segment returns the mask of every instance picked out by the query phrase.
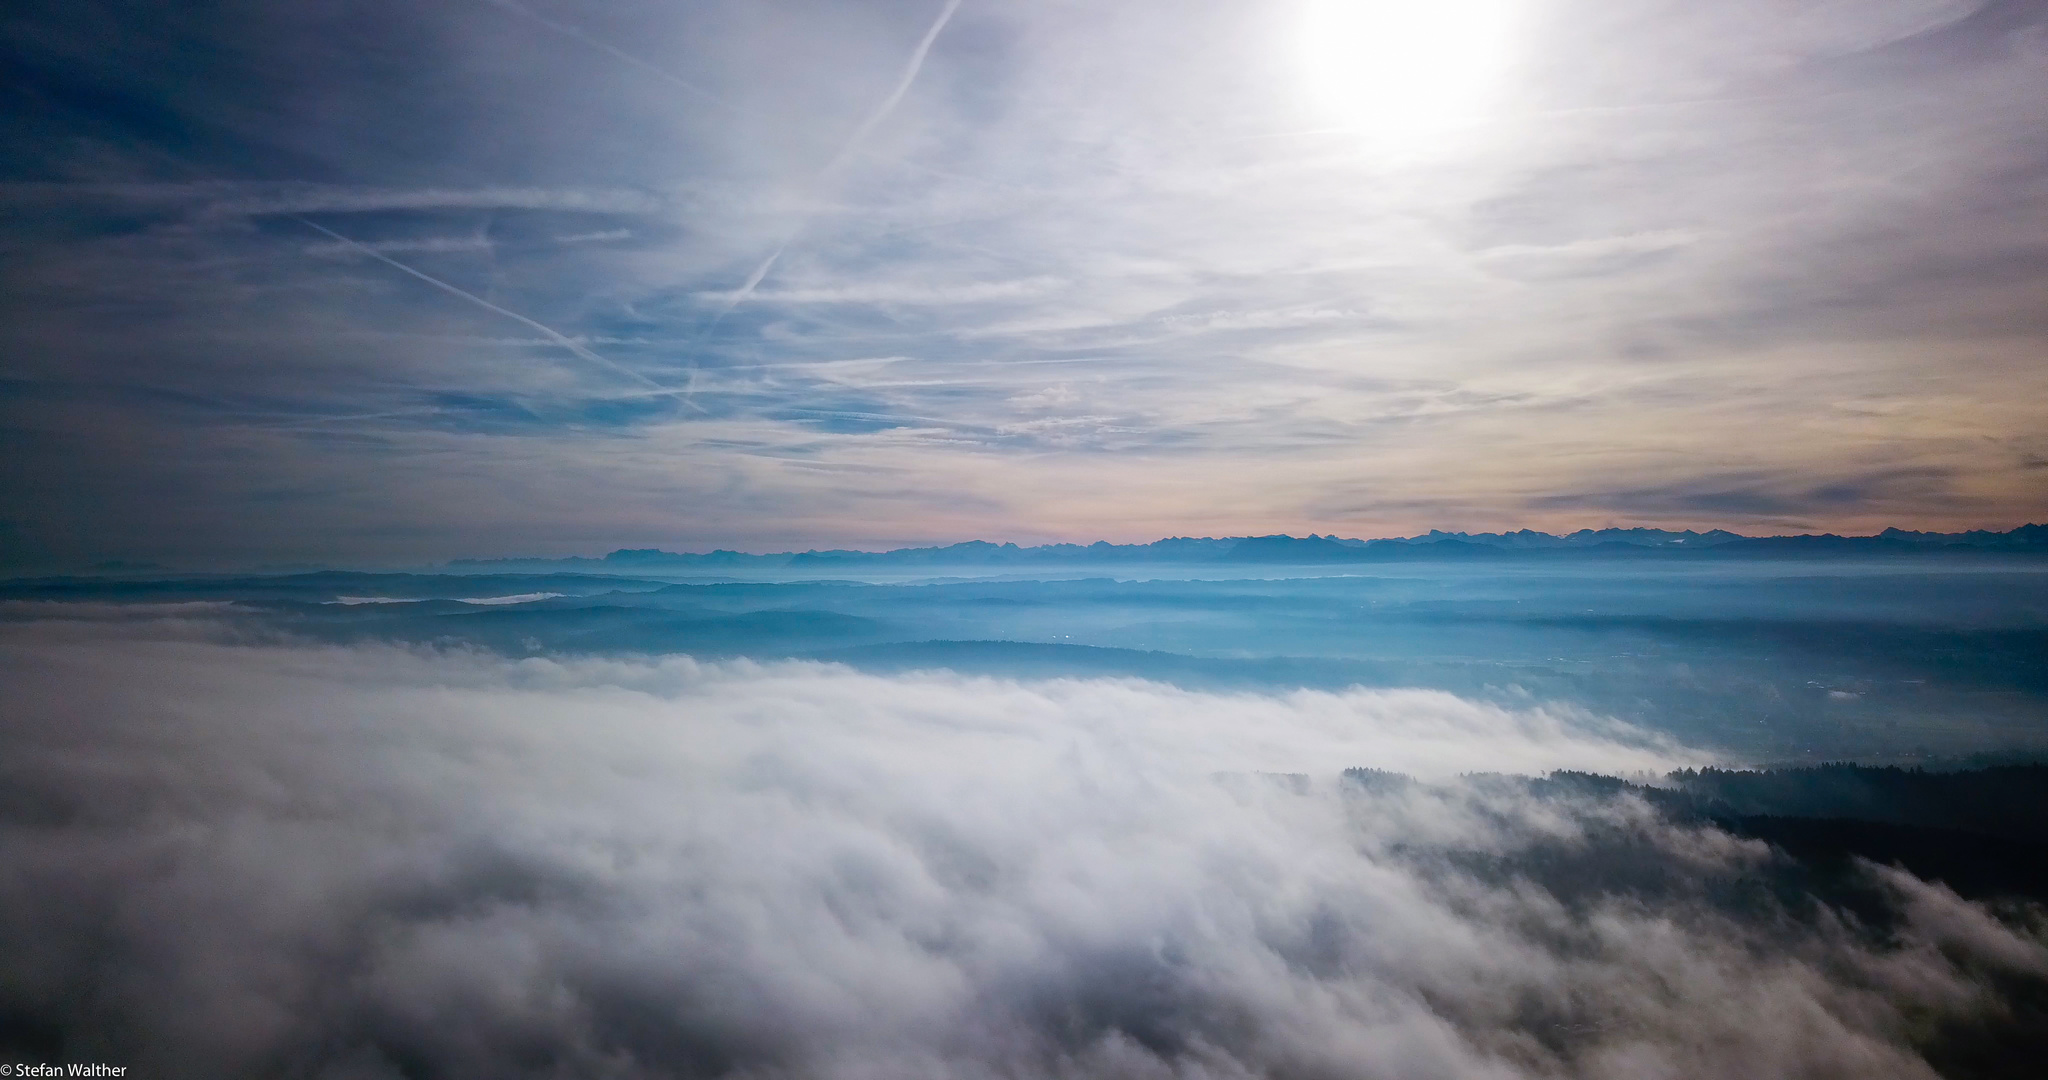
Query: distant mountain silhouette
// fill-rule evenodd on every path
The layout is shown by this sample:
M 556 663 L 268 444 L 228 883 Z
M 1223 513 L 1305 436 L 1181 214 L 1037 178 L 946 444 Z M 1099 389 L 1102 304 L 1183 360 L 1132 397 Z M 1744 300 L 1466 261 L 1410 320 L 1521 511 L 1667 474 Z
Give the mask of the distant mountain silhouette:
M 1976 530 L 1954 533 L 1918 532 L 1889 528 L 1873 536 L 1807 535 L 1749 537 L 1718 529 L 1702 532 L 1643 528 L 1583 530 L 1559 536 L 1526 529 L 1500 533 L 1430 532 L 1411 537 L 1364 540 L 1331 536 L 1172 537 L 1147 544 L 1067 543 L 1030 546 L 977 540 L 941 546 L 903 548 L 877 552 L 841 549 L 755 554 L 726 550 L 682 554 L 658 549 L 620 549 L 600 558 L 456 560 L 446 568 L 459 573 L 500 572 L 638 573 L 672 571 L 867 568 L 883 567 L 1008 566 L 1026 567 L 1158 564 L 1254 563 L 1300 565 L 1365 562 L 1491 558 L 1787 557 L 1902 556 L 1996 552 L 2048 555 L 2048 524 L 2027 524 L 2006 532 Z

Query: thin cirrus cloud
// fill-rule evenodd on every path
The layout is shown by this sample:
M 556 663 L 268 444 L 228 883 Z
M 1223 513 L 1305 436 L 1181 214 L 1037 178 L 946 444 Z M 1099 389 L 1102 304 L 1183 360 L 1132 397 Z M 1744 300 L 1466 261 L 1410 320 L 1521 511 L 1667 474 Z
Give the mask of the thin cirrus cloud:
M 1308 4 L 927 4 L 504 5 L 448 1 L 332 15 L 252 4 L 241 19 L 182 17 L 109 35 L 64 5 L 31 5 L 6 39 L 25 71 L 5 186 L 8 435 L 24 468 L 10 471 L 6 558 L 22 565 L 81 554 L 382 559 L 583 551 L 590 545 L 841 546 L 965 538 L 1143 540 L 1166 534 L 1648 524 L 1817 529 L 2007 525 L 2039 515 L 2045 231 L 2031 110 L 2048 78 L 2037 0 L 1726 6 L 1533 0 L 1508 5 L 1482 95 L 1425 125 L 1384 123 L 1386 101 L 1344 103 L 1300 43 Z M 515 399 L 539 423 L 462 428 L 438 402 Z M 831 365 L 876 355 L 904 358 L 850 402 Z M 1735 473 L 1770 499 L 1655 498 L 1644 492 L 1705 492 Z M 870 491 L 824 492 L 816 477 L 852 470 L 900 478 Z M 827 520 L 811 508 L 850 495 L 867 510 Z M 300 508 L 289 517 L 257 512 L 260 492 Z
M 306 245 L 305 251 L 309 255 L 331 257 L 357 255 L 369 252 L 389 254 L 470 252 L 491 251 L 493 246 L 488 239 L 480 237 L 432 237 L 412 240 L 387 240 L 368 245 L 356 245 L 338 242 Z
M 821 288 L 783 288 L 764 292 L 757 290 L 749 295 L 757 302 L 766 305 L 854 304 L 873 305 L 944 305 L 1006 300 L 1042 295 L 1060 288 L 1064 284 L 1059 278 L 1040 277 L 1006 281 L 951 283 L 871 282 Z M 739 298 L 738 292 L 701 294 L 707 302 L 729 303 Z

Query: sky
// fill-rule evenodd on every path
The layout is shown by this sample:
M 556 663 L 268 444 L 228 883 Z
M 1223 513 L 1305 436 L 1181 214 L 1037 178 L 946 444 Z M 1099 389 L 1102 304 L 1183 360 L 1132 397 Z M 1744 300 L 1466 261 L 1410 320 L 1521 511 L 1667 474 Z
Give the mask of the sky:
M 618 547 L 783 549 L 990 540 L 1145 541 L 1162 536 L 1650 525 L 1783 532 L 2016 526 L 2048 511 L 2048 4 L 2038 0 L 1453 0 L 1427 5 L 1319 0 L 570 2 L 566 0 L 179 4 L 21 0 L 0 17 L 0 441 L 0 566 L 121 558 L 172 562 L 393 562 L 466 556 L 592 554 Z

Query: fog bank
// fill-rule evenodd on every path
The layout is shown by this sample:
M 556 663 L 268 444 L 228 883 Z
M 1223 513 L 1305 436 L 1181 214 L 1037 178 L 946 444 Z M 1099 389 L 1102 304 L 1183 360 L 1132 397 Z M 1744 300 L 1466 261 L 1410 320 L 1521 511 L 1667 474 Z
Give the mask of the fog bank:
M 0 722 L 0 933 L 19 945 L 0 958 L 0 1032 L 10 1056 L 118 1060 L 149 1076 L 1005 1076 L 1614 1077 L 1933 1076 L 1921 1053 L 1958 1030 L 1997 1019 L 2006 980 L 2048 975 L 2048 951 L 1978 907 L 1900 873 L 1873 870 L 1892 924 L 1883 936 L 1832 910 L 1741 886 L 1770 878 L 1783 857 L 1710 828 L 1670 824 L 1634 798 L 1549 797 L 1466 772 L 1652 772 L 1703 759 L 1667 741 L 1571 708 L 1500 708 L 1427 691 L 1210 695 L 1131 680 L 1004 681 L 932 673 L 882 677 L 809 663 L 508 659 L 464 651 L 235 645 L 79 625 L 59 636 L 10 627 L 0 645 L 10 704 Z M 1341 781 L 1352 765 L 1408 773 L 1430 783 Z

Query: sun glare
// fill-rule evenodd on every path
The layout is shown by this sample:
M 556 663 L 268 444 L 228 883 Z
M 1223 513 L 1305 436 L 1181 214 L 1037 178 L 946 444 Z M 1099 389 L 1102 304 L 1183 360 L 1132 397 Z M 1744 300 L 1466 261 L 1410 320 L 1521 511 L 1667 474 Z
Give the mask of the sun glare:
M 1505 61 L 1517 0 L 1309 0 L 1301 30 L 1300 65 L 1313 104 L 1330 122 L 1375 133 L 1417 133 L 1454 125 L 1480 113 L 1495 88 Z

